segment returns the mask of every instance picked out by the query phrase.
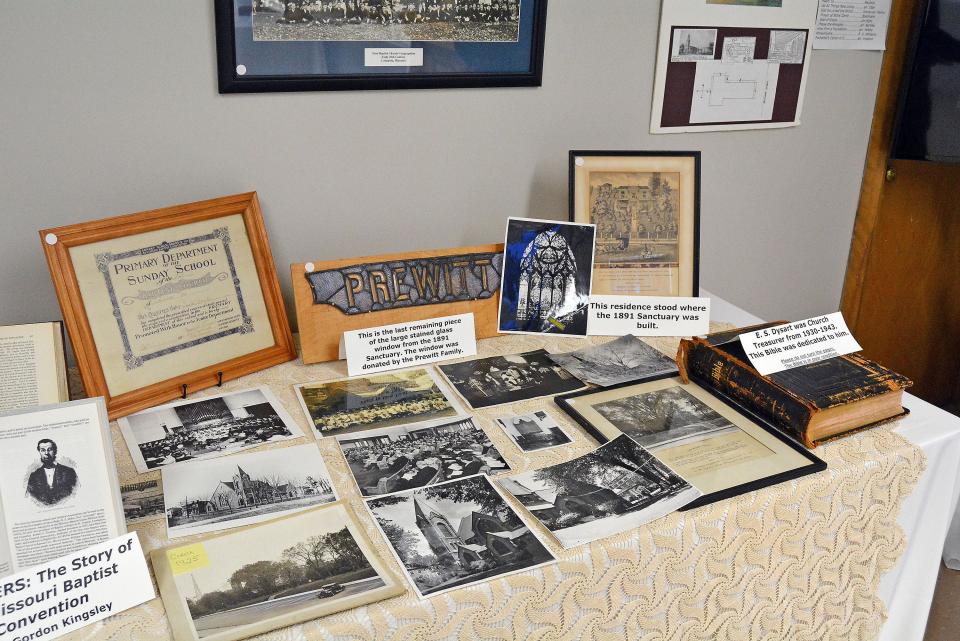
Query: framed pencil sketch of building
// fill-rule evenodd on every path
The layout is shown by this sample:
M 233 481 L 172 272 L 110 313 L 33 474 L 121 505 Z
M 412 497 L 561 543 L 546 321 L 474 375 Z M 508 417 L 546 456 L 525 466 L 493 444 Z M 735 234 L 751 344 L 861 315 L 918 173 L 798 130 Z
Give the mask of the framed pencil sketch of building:
M 700 152 L 581 151 L 570 151 L 569 192 L 570 221 L 597 224 L 597 234 L 592 293 L 602 295 L 698 296 Z

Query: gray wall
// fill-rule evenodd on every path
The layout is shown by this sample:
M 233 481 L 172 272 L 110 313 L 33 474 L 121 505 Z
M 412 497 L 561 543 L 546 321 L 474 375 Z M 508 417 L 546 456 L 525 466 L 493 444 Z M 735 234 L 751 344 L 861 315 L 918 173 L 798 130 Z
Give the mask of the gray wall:
M 37 229 L 257 189 L 289 305 L 289 262 L 501 241 L 507 215 L 566 218 L 567 149 L 699 149 L 703 151 L 701 285 L 763 317 L 797 319 L 837 309 L 858 194 L 881 57 L 877 52 L 814 52 L 801 127 L 780 130 L 652 136 L 648 132 L 659 11 L 654 0 L 553 0 L 549 10 L 543 88 L 240 95 L 218 96 L 211 1 L 43 0 L 5 10 L 0 37 L 0 325 L 60 317 L 36 233 Z

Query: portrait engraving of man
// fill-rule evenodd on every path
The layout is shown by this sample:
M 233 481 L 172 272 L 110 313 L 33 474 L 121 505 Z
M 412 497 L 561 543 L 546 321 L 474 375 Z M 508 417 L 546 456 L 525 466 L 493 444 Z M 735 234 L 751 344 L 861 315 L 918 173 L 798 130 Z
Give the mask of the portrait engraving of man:
M 47 505 L 55 505 L 72 495 L 76 489 L 78 478 L 76 471 L 71 467 L 57 462 L 57 445 L 53 440 L 44 438 L 38 441 L 37 445 L 41 466 L 32 472 L 29 476 L 26 489 L 27 494 L 41 503 Z

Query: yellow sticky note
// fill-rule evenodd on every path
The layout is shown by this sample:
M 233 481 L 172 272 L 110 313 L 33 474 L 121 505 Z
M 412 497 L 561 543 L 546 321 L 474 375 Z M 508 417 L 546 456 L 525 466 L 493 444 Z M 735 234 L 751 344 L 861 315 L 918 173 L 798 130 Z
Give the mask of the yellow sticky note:
M 178 575 L 194 571 L 209 566 L 210 562 L 205 547 L 201 542 L 195 544 L 179 547 L 168 551 L 167 555 L 173 575 Z

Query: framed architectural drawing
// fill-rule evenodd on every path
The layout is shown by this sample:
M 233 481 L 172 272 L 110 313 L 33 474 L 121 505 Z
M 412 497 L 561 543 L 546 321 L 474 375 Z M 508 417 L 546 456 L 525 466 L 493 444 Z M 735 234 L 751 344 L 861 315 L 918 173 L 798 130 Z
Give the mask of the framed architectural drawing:
M 255 192 L 40 231 L 40 236 L 87 395 L 104 397 L 112 419 L 297 357 Z
M 699 246 L 700 151 L 590 151 L 574 150 L 569 152 L 569 215 L 572 222 L 596 224 L 597 230 L 592 295 L 698 296 Z
M 558 396 L 556 403 L 602 444 L 626 434 L 704 494 L 682 509 L 689 509 L 826 469 L 825 463 L 762 419 L 732 401 L 693 383 L 683 384 L 678 377 L 668 374 L 646 380 Z
M 812 46 L 812 35 L 818 3 L 805 0 L 705 2 L 701 0 L 671 0 L 662 6 L 650 133 L 674 133 L 774 128 L 799 126 Z
M 474 2 L 441 0 L 403 1 L 399 0 L 214 0 L 220 93 L 364 89 L 536 86 L 541 84 L 547 0 L 479 0 Z

